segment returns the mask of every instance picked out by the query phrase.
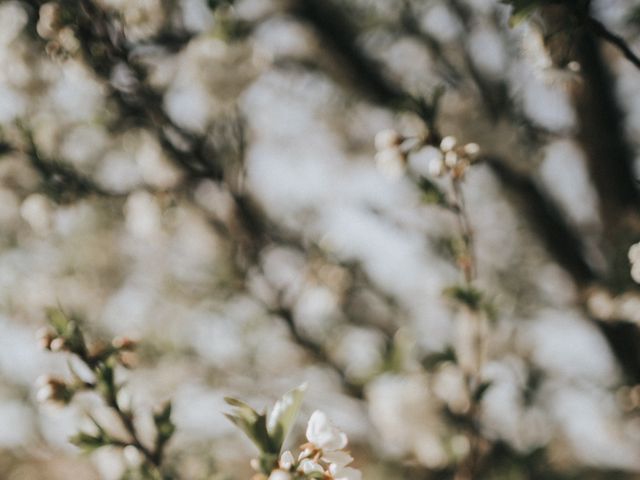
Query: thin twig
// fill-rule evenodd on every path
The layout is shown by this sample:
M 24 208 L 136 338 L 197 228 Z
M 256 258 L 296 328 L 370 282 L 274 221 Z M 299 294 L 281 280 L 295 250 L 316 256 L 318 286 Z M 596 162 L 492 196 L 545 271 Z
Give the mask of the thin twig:
M 592 17 L 588 17 L 587 25 L 595 35 L 601 38 L 615 47 L 622 53 L 625 58 L 633 64 L 636 68 L 640 70 L 640 58 L 629 46 L 625 39 L 607 29 L 605 25 L 598 20 Z

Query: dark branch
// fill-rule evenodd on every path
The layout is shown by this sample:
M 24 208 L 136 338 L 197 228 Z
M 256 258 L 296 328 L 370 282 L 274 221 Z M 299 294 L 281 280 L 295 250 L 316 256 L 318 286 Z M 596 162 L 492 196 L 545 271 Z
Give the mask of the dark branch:
M 629 61 L 638 69 L 640 69 L 640 57 L 634 52 L 630 48 L 625 39 L 607 29 L 605 25 L 598 20 L 592 17 L 589 17 L 587 23 L 588 26 L 595 35 L 617 48 L 623 55 Z

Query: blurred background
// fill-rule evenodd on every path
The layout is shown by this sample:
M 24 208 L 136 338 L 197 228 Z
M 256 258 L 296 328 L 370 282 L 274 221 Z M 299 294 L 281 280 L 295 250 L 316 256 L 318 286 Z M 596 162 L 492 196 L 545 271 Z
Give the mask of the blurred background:
M 81 320 L 91 339 L 126 335 L 141 341 L 136 369 L 119 371 L 144 430 L 150 408 L 172 397 L 178 432 L 167 451 L 189 479 L 248 478 L 254 449 L 222 414 L 226 394 L 264 407 L 290 388 L 308 381 L 303 417 L 319 407 L 349 435 L 352 452 L 366 479 L 449 478 L 470 448 L 455 419 L 468 406 L 462 370 L 454 360 L 462 323 L 460 310 L 443 292 L 462 281 L 451 246 L 459 234 L 455 215 L 433 202 L 408 174 L 375 161 L 374 135 L 390 127 L 406 137 L 425 134 L 427 127 L 480 145 L 481 155 L 462 182 L 473 232 L 478 284 L 492 310 L 482 377 L 489 383 L 480 403 L 481 434 L 492 445 L 483 479 L 640 479 L 640 294 L 630 275 L 627 249 L 640 238 L 639 190 L 640 70 L 561 6 L 545 7 L 524 22 L 510 24 L 511 6 L 492 0 L 138 0 L 0 1 L 0 478 L 9 480 L 120 479 L 128 459 L 115 448 L 82 457 L 67 439 L 85 423 L 87 411 L 110 422 L 98 400 L 87 394 L 65 408 L 37 405 L 33 381 L 43 373 L 69 374 L 66 358 L 38 350 L 35 332 L 45 324 L 46 308 L 58 306 Z M 588 5 L 593 19 L 640 51 L 640 8 L 635 0 L 595 0 Z M 424 148 L 409 158 L 408 171 L 427 177 L 434 148 Z M 302 420 L 290 442 L 302 440 Z

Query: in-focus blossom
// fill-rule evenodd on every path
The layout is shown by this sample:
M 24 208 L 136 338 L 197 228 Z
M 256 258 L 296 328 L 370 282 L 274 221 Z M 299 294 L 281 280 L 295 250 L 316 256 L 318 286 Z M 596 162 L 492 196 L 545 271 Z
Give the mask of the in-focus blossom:
M 315 446 L 319 449 L 323 450 L 332 451 L 343 449 L 347 445 L 348 441 L 345 433 L 342 432 L 332 424 L 325 413 L 320 411 L 315 411 L 309 419 L 306 435 L 307 439 Z

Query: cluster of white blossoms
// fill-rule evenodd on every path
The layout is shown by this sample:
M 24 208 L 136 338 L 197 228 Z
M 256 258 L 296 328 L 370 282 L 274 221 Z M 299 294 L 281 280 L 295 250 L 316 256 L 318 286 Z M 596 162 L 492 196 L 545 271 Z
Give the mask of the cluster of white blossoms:
M 408 164 L 408 157 L 428 145 L 432 145 L 433 140 L 428 131 L 419 137 L 406 137 L 394 130 L 388 129 L 377 133 L 374 140 L 375 147 L 377 152 L 375 158 L 378 168 L 389 177 L 398 177 L 404 174 Z M 428 171 L 431 176 L 438 177 L 448 173 L 455 178 L 461 178 L 471 163 L 476 160 L 480 152 L 480 146 L 475 143 L 468 143 L 460 146 L 454 136 L 444 136 L 437 147 L 437 154 L 430 159 L 428 166 Z
M 474 143 L 469 143 L 462 145 L 458 145 L 457 139 L 453 136 L 445 136 L 441 141 L 439 146 L 440 154 L 431 159 L 428 168 L 431 175 L 435 177 L 441 176 L 447 173 L 451 174 L 455 178 L 459 178 L 463 176 L 469 166 L 478 156 L 480 152 L 480 148 L 478 144 Z
M 362 476 L 360 471 L 348 466 L 354 460 L 345 449 L 348 442 L 346 435 L 332 424 L 325 413 L 316 410 L 309 419 L 306 433 L 307 443 L 301 445 L 297 460 L 291 451 L 284 451 L 279 458 L 277 468 L 270 473 L 268 480 L 293 480 L 314 478 L 328 480 L 361 480 Z M 254 480 L 259 480 L 267 476 L 259 474 L 254 477 Z
M 635 282 L 640 283 L 640 241 L 630 247 L 628 253 L 628 257 L 631 264 L 631 276 Z

